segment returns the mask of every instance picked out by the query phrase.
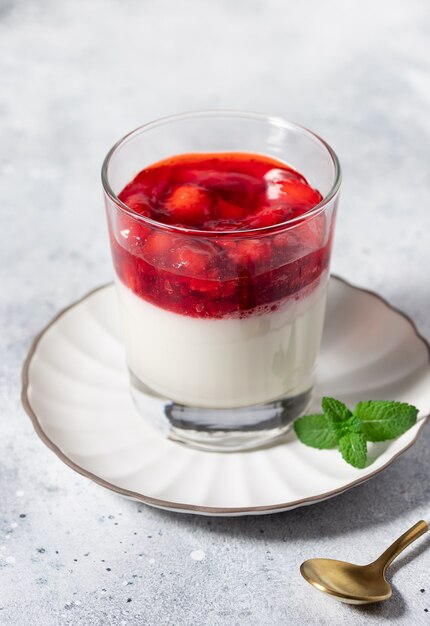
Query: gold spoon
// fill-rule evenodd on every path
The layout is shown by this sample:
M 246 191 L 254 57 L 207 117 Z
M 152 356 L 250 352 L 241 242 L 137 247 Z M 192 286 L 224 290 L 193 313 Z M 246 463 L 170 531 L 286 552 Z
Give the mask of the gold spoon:
M 337 560 L 318 558 L 308 560 L 302 563 L 300 570 L 303 577 L 317 589 L 343 602 L 351 604 L 364 604 L 382 601 L 391 597 L 392 590 L 385 577 L 386 570 L 392 562 L 403 550 L 427 531 L 429 527 L 427 521 L 421 520 L 398 538 L 392 545 L 387 548 L 379 558 L 367 565 L 357 565 Z

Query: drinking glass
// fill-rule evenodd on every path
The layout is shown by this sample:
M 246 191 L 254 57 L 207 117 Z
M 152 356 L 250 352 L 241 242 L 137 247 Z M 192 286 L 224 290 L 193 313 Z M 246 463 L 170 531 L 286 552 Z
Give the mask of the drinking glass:
M 209 450 L 239 450 L 267 443 L 287 431 L 294 419 L 305 412 L 311 400 L 323 326 L 333 232 L 340 185 L 340 166 L 333 149 L 313 132 L 278 118 L 242 112 L 211 111 L 183 114 L 148 123 L 125 136 L 109 151 L 101 170 L 119 306 L 122 322 L 132 395 L 142 417 L 165 436 L 188 445 Z M 228 152 L 255 153 L 280 160 L 302 174 L 324 199 L 305 214 L 282 223 L 259 228 L 218 231 L 207 231 L 159 223 L 142 215 L 119 199 L 120 192 L 140 171 L 158 161 L 184 153 L 224 153 Z M 276 181 L 276 168 L 268 184 Z M 195 258 L 204 260 L 200 263 L 186 261 Z M 244 254 L 249 262 L 244 268 Z

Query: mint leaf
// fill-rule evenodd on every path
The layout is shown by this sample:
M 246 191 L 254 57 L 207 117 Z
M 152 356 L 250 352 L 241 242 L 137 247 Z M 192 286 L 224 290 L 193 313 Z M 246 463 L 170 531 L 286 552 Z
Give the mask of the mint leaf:
M 361 432 L 361 422 L 350 410 L 345 404 L 331 397 L 324 397 L 322 400 L 322 406 L 324 413 L 332 428 L 336 432 L 338 439 L 350 432 Z
M 372 442 L 383 441 L 396 438 L 405 432 L 416 423 L 418 409 L 415 407 L 406 403 L 385 401 L 367 401 L 358 403 L 353 414 L 361 421 L 362 426 L 362 430 L 367 440 Z
M 324 397 L 322 400 L 322 404 L 323 412 L 332 423 L 341 422 L 348 419 L 353 415 L 349 408 L 345 404 L 340 401 L 330 397 Z
M 336 447 L 338 443 L 338 437 L 328 421 L 325 415 L 317 414 L 304 416 L 298 419 L 294 422 L 294 429 L 301 442 L 309 446 L 320 449 L 324 449 Z
M 344 460 L 351 465 L 357 468 L 361 469 L 365 467 L 367 459 L 367 445 L 365 436 L 361 433 L 350 432 L 350 433 L 344 435 L 339 441 L 339 450 Z
M 359 433 L 363 432 L 361 422 L 359 418 L 352 414 L 349 418 L 345 419 L 342 421 L 336 421 L 331 423 L 332 428 L 337 434 L 339 439 L 344 435 L 352 432 Z

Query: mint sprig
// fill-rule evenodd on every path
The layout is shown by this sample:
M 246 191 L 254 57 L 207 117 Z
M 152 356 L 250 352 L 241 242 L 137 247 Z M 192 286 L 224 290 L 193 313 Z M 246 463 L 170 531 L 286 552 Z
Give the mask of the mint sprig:
M 365 436 L 361 433 L 354 432 L 350 432 L 341 437 L 339 441 L 339 450 L 344 460 L 351 465 L 357 468 L 361 469 L 365 467 L 367 460 L 367 444 Z
M 294 421 L 294 429 L 300 441 L 308 446 L 320 449 L 338 448 L 345 461 L 356 468 L 365 468 L 367 461 L 367 442 L 377 442 L 397 438 L 416 423 L 418 412 L 417 408 L 406 403 L 387 401 L 367 401 L 358 403 L 353 412 L 342 402 L 330 397 L 323 397 L 322 402 L 323 413 L 304 416 Z
M 337 433 L 332 427 L 326 415 L 322 414 L 317 414 L 313 415 L 308 415 L 305 417 L 297 419 L 294 424 L 295 431 L 300 441 L 309 446 L 320 449 L 326 449 L 336 447 L 339 439 Z
M 408 430 L 416 422 L 418 411 L 414 406 L 404 403 L 396 402 L 369 401 L 365 402 L 360 402 L 356 407 L 354 413 L 359 419 L 362 425 L 362 430 L 368 441 L 376 442 L 396 438 Z

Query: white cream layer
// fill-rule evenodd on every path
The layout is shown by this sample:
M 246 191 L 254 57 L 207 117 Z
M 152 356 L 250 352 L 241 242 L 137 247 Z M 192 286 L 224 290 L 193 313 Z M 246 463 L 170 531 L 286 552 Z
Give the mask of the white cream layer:
M 322 334 L 326 296 L 326 279 L 320 277 L 318 286 L 306 297 L 298 300 L 290 299 L 278 310 L 245 318 L 201 319 L 170 312 L 149 303 L 136 295 L 118 279 L 117 286 L 124 331 L 128 363 L 133 374 L 156 393 L 182 404 L 210 408 L 232 408 L 267 402 L 280 397 L 295 395 L 309 389 L 313 383 L 315 366 Z

